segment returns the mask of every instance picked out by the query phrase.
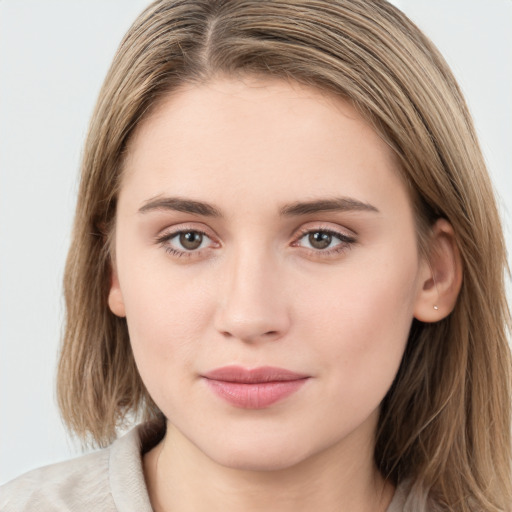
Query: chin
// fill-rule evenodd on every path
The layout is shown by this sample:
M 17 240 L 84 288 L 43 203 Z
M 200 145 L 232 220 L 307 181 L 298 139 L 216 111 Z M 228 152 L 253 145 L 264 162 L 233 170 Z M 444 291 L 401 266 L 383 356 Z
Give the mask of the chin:
M 240 471 L 265 472 L 282 471 L 298 465 L 308 457 L 304 454 L 298 453 L 296 446 L 289 450 L 278 449 L 274 450 L 268 450 L 240 449 L 236 450 L 232 449 L 228 453 L 224 452 L 217 457 L 212 453 L 211 458 L 217 463 L 225 467 Z
M 209 458 L 219 465 L 236 470 L 260 472 L 282 471 L 296 466 L 325 450 L 325 446 L 317 446 L 308 439 L 295 438 L 289 431 L 280 435 L 274 435 L 260 431 L 257 436 L 239 436 L 235 439 L 212 440 L 203 447 L 199 447 Z

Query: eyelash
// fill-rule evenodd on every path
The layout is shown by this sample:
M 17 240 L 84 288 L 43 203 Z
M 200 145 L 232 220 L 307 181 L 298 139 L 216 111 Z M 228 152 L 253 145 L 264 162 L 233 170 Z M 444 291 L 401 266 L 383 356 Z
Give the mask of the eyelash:
M 180 250 L 173 247 L 169 244 L 170 241 L 182 234 L 189 233 L 194 233 L 199 234 L 212 240 L 212 237 L 208 235 L 205 231 L 197 228 L 185 228 L 187 227 L 171 232 L 167 232 L 161 235 L 156 238 L 156 242 L 163 247 L 166 252 L 171 255 L 175 257 L 187 257 L 187 258 L 196 256 L 200 254 L 203 250 Z
M 307 236 L 317 233 L 328 235 L 339 240 L 340 243 L 336 244 L 334 247 L 323 250 L 322 249 L 306 248 L 305 249 L 315 256 L 325 257 L 338 255 L 352 248 L 352 246 L 357 242 L 356 238 L 326 227 L 317 227 L 313 228 L 300 228 L 300 235 L 292 245 L 297 246 L 300 241 Z
M 302 247 L 314 256 L 326 257 L 338 255 L 350 249 L 357 241 L 355 237 L 352 237 L 332 229 L 324 227 L 315 227 L 314 229 L 308 228 L 301 228 L 299 234 L 291 245 L 295 247 L 300 247 L 299 242 L 307 236 L 317 233 L 321 233 L 335 238 L 341 242 L 330 248 L 324 249 L 319 249 Z M 187 258 L 199 256 L 205 248 L 197 250 L 180 250 L 171 246 L 169 242 L 182 234 L 189 233 L 196 233 L 213 241 L 211 237 L 203 230 L 196 228 L 188 228 L 184 227 L 176 231 L 164 233 L 156 238 L 156 242 L 163 247 L 166 252 L 171 255 L 178 258 L 187 257 Z

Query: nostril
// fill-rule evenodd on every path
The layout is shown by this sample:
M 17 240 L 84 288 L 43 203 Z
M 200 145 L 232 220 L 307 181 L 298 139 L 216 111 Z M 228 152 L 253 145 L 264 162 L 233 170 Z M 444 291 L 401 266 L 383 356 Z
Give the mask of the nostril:
M 231 332 L 228 330 L 222 330 L 221 335 L 226 339 L 239 339 L 245 341 L 253 342 L 258 340 L 271 340 L 276 339 L 280 337 L 280 331 L 274 330 L 263 332 L 259 334 L 255 332 L 245 332 L 237 331 Z

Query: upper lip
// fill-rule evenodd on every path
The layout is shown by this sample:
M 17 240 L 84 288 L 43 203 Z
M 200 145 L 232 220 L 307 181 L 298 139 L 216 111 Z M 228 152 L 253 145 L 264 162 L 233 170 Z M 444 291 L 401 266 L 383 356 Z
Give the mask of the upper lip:
M 261 383 L 285 381 L 290 381 L 308 378 L 309 376 L 304 374 L 300 374 L 283 368 L 267 366 L 250 369 L 235 365 L 218 368 L 201 375 L 208 379 L 228 382 L 245 383 Z

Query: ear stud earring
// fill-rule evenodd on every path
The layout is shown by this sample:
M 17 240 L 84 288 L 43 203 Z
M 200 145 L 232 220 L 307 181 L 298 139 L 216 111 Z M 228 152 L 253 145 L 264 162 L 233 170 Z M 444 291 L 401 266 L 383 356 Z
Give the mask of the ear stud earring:
M 439 299 L 439 292 L 436 281 L 434 272 L 429 260 L 427 260 L 432 276 L 432 279 L 434 283 L 438 297 Z M 436 303 L 435 305 L 434 303 L 433 308 L 436 312 L 437 310 L 438 312 L 439 308 Z

